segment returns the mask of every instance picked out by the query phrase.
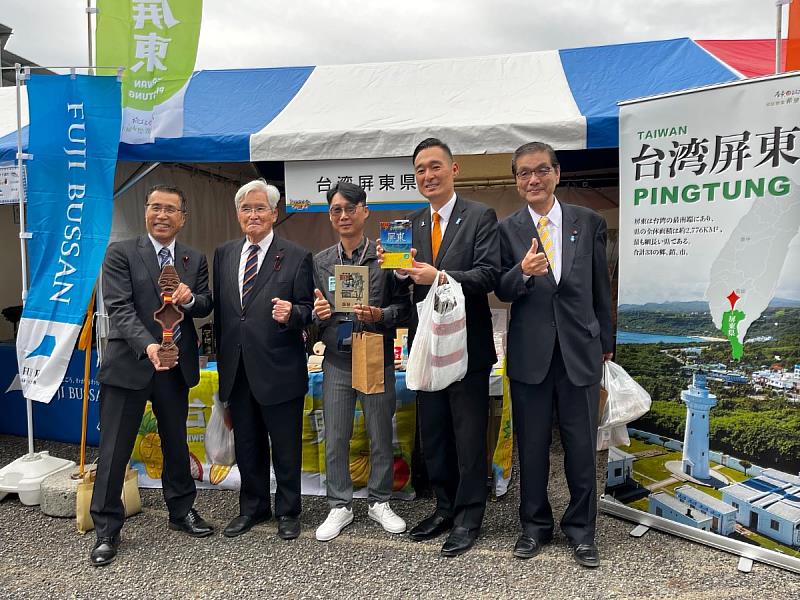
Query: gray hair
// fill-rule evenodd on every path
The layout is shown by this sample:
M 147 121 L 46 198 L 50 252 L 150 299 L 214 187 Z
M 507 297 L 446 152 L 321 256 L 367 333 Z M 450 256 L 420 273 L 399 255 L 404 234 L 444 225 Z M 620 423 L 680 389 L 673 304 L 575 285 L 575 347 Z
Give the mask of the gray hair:
M 266 196 L 270 206 L 274 211 L 277 207 L 280 199 L 280 192 L 276 187 L 268 183 L 263 179 L 258 179 L 249 182 L 240 187 L 235 196 L 234 202 L 237 212 L 243 199 L 251 192 L 263 192 Z

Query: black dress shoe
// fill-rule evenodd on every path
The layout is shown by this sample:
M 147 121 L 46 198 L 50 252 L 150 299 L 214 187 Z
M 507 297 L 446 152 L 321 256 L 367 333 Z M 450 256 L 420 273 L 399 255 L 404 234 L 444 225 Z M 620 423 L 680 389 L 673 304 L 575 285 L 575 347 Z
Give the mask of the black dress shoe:
M 259 516 L 240 515 L 231 520 L 225 528 L 224 527 L 223 534 L 227 537 L 236 537 L 247 532 L 253 527 L 258 524 L 269 520 L 271 515 L 267 514 Z
M 513 556 L 520 559 L 528 559 L 532 558 L 542 551 L 543 547 L 552 540 L 540 540 L 523 533 L 519 537 L 514 547 Z
M 453 519 L 442 517 L 437 514 L 433 514 L 422 521 L 409 531 L 409 537 L 414 541 L 421 541 L 434 538 L 451 529 L 453 525 Z
M 94 546 L 90 554 L 90 561 L 93 566 L 97 567 L 109 564 L 115 559 L 119 543 L 119 536 L 111 537 L 98 537 Z
M 170 519 L 168 527 L 173 530 L 181 531 L 191 536 L 200 538 L 209 536 L 214 532 L 213 527 L 200 516 L 193 507 L 182 519 Z
M 286 516 L 278 517 L 278 529 L 277 533 L 280 538 L 286 540 L 291 540 L 297 538 L 300 534 L 301 527 L 299 519 L 295 517 Z
M 595 568 L 600 566 L 600 560 L 598 548 L 594 543 L 589 544 L 581 544 L 577 545 L 572 548 L 575 561 L 582 566 L 590 568 Z
M 448 557 L 454 557 L 466 553 L 474 544 L 478 535 L 478 530 L 470 530 L 463 527 L 455 526 L 451 531 L 441 550 L 442 555 Z

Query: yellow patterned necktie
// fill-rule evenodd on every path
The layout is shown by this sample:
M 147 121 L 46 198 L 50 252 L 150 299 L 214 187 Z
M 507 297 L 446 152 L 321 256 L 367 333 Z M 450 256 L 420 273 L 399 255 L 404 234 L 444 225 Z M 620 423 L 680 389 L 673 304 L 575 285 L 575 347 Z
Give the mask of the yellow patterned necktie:
M 549 222 L 548 217 L 541 217 L 537 225 L 537 231 L 545 254 L 551 269 L 553 268 L 554 252 L 554 247 L 553 240 L 546 226 Z

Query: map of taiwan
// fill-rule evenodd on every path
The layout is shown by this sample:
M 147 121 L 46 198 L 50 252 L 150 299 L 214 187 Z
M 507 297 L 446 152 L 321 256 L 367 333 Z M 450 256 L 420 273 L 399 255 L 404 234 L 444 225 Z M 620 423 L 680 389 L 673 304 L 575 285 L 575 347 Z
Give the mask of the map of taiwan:
M 789 245 L 800 229 L 800 200 L 795 193 L 780 198 L 766 197 L 754 201 L 752 208 L 740 220 L 712 264 L 706 296 L 714 324 L 731 343 L 732 357 L 740 360 L 744 351 L 744 339 L 750 325 L 759 318 L 773 297 L 788 253 Z M 793 180 L 792 185 L 796 190 L 797 182 Z

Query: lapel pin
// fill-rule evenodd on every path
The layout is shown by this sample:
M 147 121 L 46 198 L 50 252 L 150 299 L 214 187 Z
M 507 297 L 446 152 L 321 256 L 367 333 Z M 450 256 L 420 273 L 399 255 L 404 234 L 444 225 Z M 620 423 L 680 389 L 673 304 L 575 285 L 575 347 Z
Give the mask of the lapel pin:
M 456 221 L 455 224 L 458 225 L 460 224 L 461 220 L 460 216 Z
M 574 243 L 576 241 L 576 237 L 578 233 L 578 231 L 577 230 L 573 230 L 569 241 Z
M 423 221 L 421 221 L 420 225 L 421 227 L 425 227 L 425 222 Z
M 281 264 L 282 256 L 283 255 L 279 254 L 275 257 L 275 261 L 273 270 L 276 271 L 280 271 L 281 269 Z
M 188 255 L 184 255 L 182 258 L 183 266 L 184 270 L 187 270 L 189 261 L 189 257 Z

